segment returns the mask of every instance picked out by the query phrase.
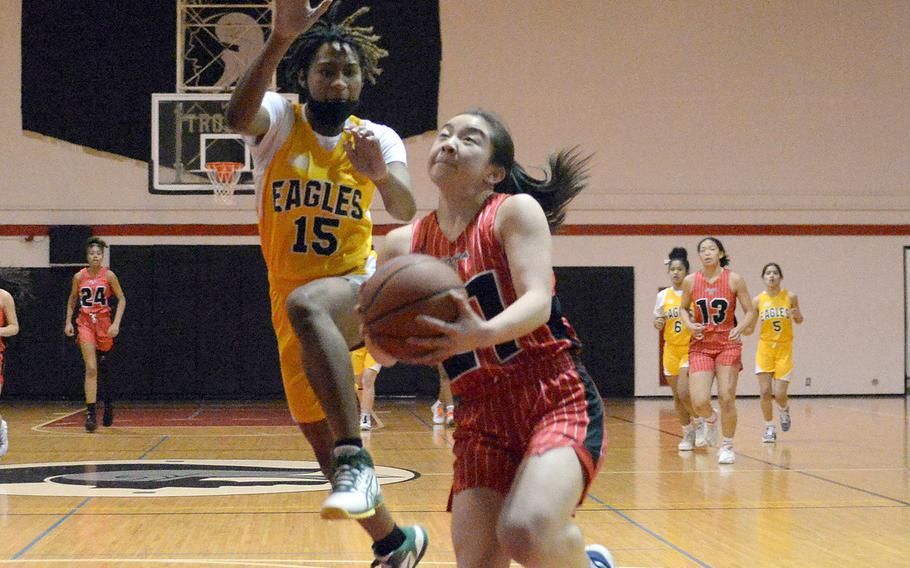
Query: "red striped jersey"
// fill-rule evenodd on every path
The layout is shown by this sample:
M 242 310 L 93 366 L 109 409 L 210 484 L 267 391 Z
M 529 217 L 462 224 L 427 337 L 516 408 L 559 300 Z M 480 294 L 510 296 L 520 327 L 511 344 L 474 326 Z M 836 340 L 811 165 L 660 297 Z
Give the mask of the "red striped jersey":
M 736 294 L 730 286 L 729 281 L 730 270 L 723 269 L 719 277 L 712 283 L 708 283 L 701 271 L 695 273 L 691 294 L 695 323 L 705 323 L 705 333 L 727 333 L 735 327 Z
M 517 300 L 505 251 L 494 234 L 494 221 L 499 207 L 510 196 L 506 194 L 492 194 L 462 233 L 453 241 L 449 241 L 439 227 L 436 211 L 415 222 L 410 252 L 431 255 L 444 260 L 453 266 L 461 277 L 476 312 L 489 321 Z M 477 393 L 486 390 L 502 380 L 521 373 L 533 381 L 543 373 L 550 376 L 554 367 L 571 367 L 569 349 L 581 347 L 571 327 L 562 315 L 554 290 L 550 320 L 532 332 L 514 340 L 454 356 L 444 362 L 443 367 L 452 382 L 453 392 L 460 395 L 467 392 Z
M 93 276 L 87 268 L 80 270 L 78 274 L 79 279 L 77 301 L 81 313 L 99 316 L 110 314 L 110 305 L 111 289 L 110 282 L 107 278 L 108 269 L 102 266 L 97 275 Z

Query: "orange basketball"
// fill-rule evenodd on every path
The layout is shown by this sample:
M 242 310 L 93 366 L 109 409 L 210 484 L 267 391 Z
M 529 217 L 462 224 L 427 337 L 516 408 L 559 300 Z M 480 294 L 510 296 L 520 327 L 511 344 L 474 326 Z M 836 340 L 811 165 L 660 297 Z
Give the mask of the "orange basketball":
M 422 354 L 423 350 L 407 343 L 406 338 L 413 336 L 433 336 L 437 333 L 415 319 L 420 315 L 427 315 L 446 321 L 454 321 L 458 315 L 457 303 L 448 295 L 448 291 L 463 289 L 463 284 L 457 272 L 451 267 L 435 257 L 419 254 L 410 254 L 394 258 L 380 267 L 377 271 L 361 288 L 359 309 L 365 331 L 376 346 L 395 358 L 406 362 Z

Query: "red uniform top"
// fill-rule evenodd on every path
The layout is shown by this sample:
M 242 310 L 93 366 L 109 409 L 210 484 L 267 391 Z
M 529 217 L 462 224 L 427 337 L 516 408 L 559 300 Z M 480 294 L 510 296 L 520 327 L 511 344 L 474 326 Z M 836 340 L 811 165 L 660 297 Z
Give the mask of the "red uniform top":
M 492 194 L 456 241 L 449 241 L 440 229 L 435 211 L 415 223 L 410 252 L 425 254 L 441 258 L 456 268 L 463 281 L 475 311 L 488 321 L 516 301 L 517 297 L 511 278 L 507 257 L 502 245 L 494 235 L 494 222 L 498 209 L 509 195 Z M 453 393 L 462 396 L 484 394 L 505 378 L 518 377 L 531 380 L 573 368 L 570 349 L 581 347 L 572 329 L 561 313 L 558 300 L 554 293 L 549 321 L 530 333 L 515 340 L 453 356 L 442 364 L 451 381 Z
M 728 341 L 729 332 L 735 327 L 736 294 L 730 286 L 729 281 L 730 270 L 723 269 L 719 277 L 712 283 L 708 283 L 701 271 L 695 273 L 691 294 L 695 322 L 705 324 L 704 338 L 700 339 L 692 338 L 692 343 Z
M 111 289 L 110 282 L 107 277 L 108 269 L 102 266 L 97 275 L 93 276 L 86 267 L 78 272 L 79 281 L 77 301 L 81 313 L 95 318 L 104 317 L 110 317 L 110 305 Z

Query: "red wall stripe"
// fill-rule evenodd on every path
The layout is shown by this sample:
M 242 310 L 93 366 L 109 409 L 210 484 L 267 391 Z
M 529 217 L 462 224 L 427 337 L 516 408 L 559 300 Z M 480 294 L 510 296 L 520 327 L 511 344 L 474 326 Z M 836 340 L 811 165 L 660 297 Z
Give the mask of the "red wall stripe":
M 802 224 L 784 225 L 692 225 L 648 224 L 584 225 L 577 224 L 563 226 L 558 234 L 562 236 L 663 236 L 698 235 L 789 236 L 910 236 L 910 225 L 845 225 L 841 224 L 815 225 Z M 221 224 L 217 225 L 195 224 L 125 224 L 121 225 L 93 225 L 93 234 L 103 236 L 257 236 L 257 224 Z M 37 236 L 48 235 L 49 225 L 0 225 L 0 236 Z M 374 225 L 374 235 L 384 235 L 400 225 L 396 224 Z

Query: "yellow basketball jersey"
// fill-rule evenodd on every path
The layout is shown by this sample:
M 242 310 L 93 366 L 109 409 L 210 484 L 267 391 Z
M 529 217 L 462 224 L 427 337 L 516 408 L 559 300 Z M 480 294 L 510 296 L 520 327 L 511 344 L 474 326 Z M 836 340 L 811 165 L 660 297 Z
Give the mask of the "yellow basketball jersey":
M 371 250 L 372 222 L 369 212 L 375 186 L 369 178 L 357 171 L 348 159 L 340 141 L 332 151 L 320 145 L 313 130 L 302 115 L 302 106 L 297 103 L 294 107 L 294 125 L 283 145 L 277 150 L 264 173 L 261 188 L 259 230 L 263 255 L 271 277 L 292 280 L 307 280 L 318 277 L 346 274 L 361 267 Z M 360 119 L 351 116 L 350 121 L 359 125 Z
M 676 291 L 671 287 L 660 291 L 663 296 L 662 311 L 665 319 L 664 332 L 664 342 L 671 345 L 688 345 L 690 341 L 691 333 L 685 326 L 680 317 L 680 311 L 681 293 Z
M 793 337 L 792 329 L 791 308 L 788 291 L 784 288 L 773 298 L 764 291 L 758 296 L 758 311 L 761 324 L 760 335 L 760 340 L 770 342 L 782 342 L 791 341 Z

